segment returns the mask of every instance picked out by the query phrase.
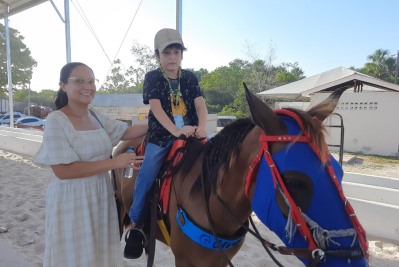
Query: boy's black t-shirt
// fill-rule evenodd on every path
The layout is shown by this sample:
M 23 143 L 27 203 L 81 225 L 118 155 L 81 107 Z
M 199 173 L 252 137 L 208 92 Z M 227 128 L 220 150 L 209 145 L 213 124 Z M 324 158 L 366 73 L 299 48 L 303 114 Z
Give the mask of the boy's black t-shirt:
M 145 75 L 143 91 L 143 104 L 149 104 L 149 99 L 159 99 L 161 103 L 161 106 L 172 122 L 174 121 L 172 112 L 170 92 L 169 82 L 164 77 L 160 68 L 149 72 Z M 197 77 L 190 71 L 182 69 L 180 80 L 180 89 L 182 97 L 187 108 L 187 119 L 192 122 L 192 125 L 198 125 L 198 118 L 194 102 L 194 99 L 203 95 L 199 85 Z M 168 141 L 176 138 L 158 122 L 151 110 L 150 111 L 148 117 L 148 142 L 164 147 Z

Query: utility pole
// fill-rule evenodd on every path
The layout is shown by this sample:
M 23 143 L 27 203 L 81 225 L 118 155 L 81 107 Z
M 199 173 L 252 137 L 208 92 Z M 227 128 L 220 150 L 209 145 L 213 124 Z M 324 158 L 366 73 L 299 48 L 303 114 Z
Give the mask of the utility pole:
M 28 115 L 31 115 L 30 108 L 31 108 L 30 105 L 31 107 L 30 102 L 30 92 L 31 88 L 30 90 L 30 84 L 31 84 L 29 80 L 28 95 Z
M 6 45 L 7 71 L 8 89 L 9 99 L 9 105 L 10 123 L 10 127 L 14 129 L 14 119 L 13 98 L 12 78 L 11 59 L 11 53 L 10 42 L 9 23 L 8 16 L 9 10 L 9 6 L 6 2 L 4 5 L 4 12 L 5 30 L 6 42 L 5 40 Z

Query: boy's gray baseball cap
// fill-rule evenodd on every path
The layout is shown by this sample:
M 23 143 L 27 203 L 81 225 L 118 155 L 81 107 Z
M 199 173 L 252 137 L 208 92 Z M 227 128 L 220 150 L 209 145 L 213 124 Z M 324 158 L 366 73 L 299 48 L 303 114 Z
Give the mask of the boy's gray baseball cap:
M 178 31 L 173 29 L 164 28 L 164 29 L 159 30 L 155 36 L 154 45 L 154 50 L 159 50 L 157 51 L 161 52 L 168 46 L 172 44 L 179 44 L 183 46 L 184 49 L 184 45 L 181 37 Z

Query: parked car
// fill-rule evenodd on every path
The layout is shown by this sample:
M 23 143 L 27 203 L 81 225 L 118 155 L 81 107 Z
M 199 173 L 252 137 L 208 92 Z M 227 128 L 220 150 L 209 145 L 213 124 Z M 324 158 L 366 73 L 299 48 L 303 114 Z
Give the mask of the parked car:
M 42 130 L 44 129 L 45 121 L 44 119 L 41 119 L 34 116 L 24 116 L 16 121 L 14 125 L 15 125 L 16 128 L 33 128 Z
M 9 125 L 10 123 L 10 115 L 7 111 L 7 113 L 3 114 L 4 116 L 0 118 L 0 125 Z M 13 113 L 14 119 L 14 123 L 20 118 L 26 116 L 25 114 L 19 112 L 15 112 Z

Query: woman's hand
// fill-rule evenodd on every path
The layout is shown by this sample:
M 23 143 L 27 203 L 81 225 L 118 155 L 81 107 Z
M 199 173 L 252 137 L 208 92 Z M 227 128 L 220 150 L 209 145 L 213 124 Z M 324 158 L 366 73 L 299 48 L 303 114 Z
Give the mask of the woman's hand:
M 113 158 L 116 166 L 115 168 L 125 168 L 132 167 L 136 170 L 139 170 L 144 158 L 144 156 L 139 156 L 134 153 L 123 153 Z

